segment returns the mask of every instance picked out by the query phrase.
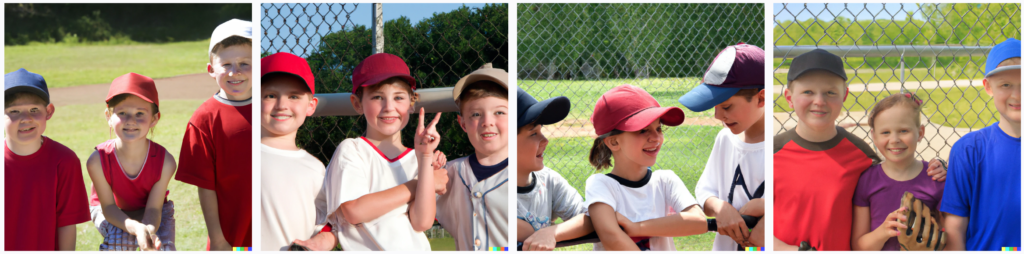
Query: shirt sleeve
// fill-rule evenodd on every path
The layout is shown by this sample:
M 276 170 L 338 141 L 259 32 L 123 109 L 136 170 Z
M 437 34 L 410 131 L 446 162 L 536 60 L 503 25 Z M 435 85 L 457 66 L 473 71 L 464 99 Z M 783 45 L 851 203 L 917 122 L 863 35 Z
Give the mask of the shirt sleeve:
M 333 214 L 343 203 L 353 200 L 370 193 L 369 179 L 366 173 L 368 165 L 356 147 L 354 139 L 346 139 L 338 146 L 327 167 L 324 185 L 323 187 L 326 191 L 326 214 Z M 329 222 L 336 225 L 340 225 L 339 216 L 329 216 Z
M 968 217 L 970 213 L 970 198 L 975 196 L 973 191 L 978 187 L 974 186 L 973 172 L 976 168 L 977 163 L 973 150 L 977 149 L 971 144 L 965 143 L 973 140 L 965 137 L 953 145 L 950 154 L 947 172 L 947 177 L 941 201 L 940 211 L 963 217 Z
M 858 181 L 853 197 L 853 204 L 856 206 L 865 207 L 869 207 L 870 205 L 869 199 L 870 195 L 870 183 L 873 180 L 868 176 L 870 176 L 874 167 L 870 167 L 862 173 Z
M 327 224 L 327 192 L 324 184 L 321 184 L 320 188 L 316 197 L 315 198 L 314 203 L 316 211 L 316 231 L 321 232 L 323 227 Z M 330 232 L 329 231 L 324 232 Z
M 179 155 L 178 169 L 176 173 L 175 179 L 185 183 L 191 184 L 201 188 L 213 190 L 216 188 L 215 175 L 216 177 L 216 169 L 214 165 L 214 142 L 210 136 L 201 128 L 195 125 L 190 121 L 184 134 Z
M 722 132 L 720 132 L 716 140 L 704 169 L 695 187 L 696 202 L 703 206 L 710 197 L 717 197 L 723 200 L 728 200 L 728 197 L 719 197 L 720 181 L 720 176 L 724 170 L 731 170 L 723 167 L 723 161 L 725 158 L 724 150 L 728 149 L 722 146 L 728 145 L 728 140 L 723 140 Z
M 667 194 L 666 197 L 666 203 L 676 212 L 681 212 L 685 209 L 697 204 L 699 210 L 700 208 L 695 199 L 688 190 L 680 178 L 670 171 L 668 174 L 662 174 L 661 181 L 663 182 L 662 186 Z
M 449 229 L 453 222 L 457 223 L 455 218 L 450 218 L 455 214 L 447 210 L 451 209 L 458 209 L 462 207 L 457 203 L 461 200 L 466 200 L 455 196 L 453 189 L 456 185 L 453 184 L 456 182 L 461 182 L 457 177 L 459 166 L 464 160 L 460 158 L 446 163 L 445 168 L 447 171 L 448 177 L 448 181 L 446 184 L 446 193 L 442 195 L 435 195 L 436 209 L 435 218 L 442 227 L 446 229 Z
M 548 179 L 550 179 L 549 185 L 553 203 L 553 215 L 562 218 L 563 220 L 568 220 L 579 214 L 585 213 L 587 209 L 584 206 L 583 200 L 578 191 L 574 188 L 559 174 L 551 170 Z
M 610 206 L 613 210 L 617 210 L 617 205 L 616 201 L 617 199 L 611 190 L 616 186 L 610 186 L 609 182 L 615 180 L 606 179 L 610 181 L 605 181 L 599 178 L 608 178 L 608 177 L 600 174 L 596 174 L 589 177 L 586 182 L 585 195 L 586 199 L 584 203 L 588 210 L 586 213 L 589 217 L 589 208 L 592 204 L 599 203 L 604 203 Z
M 59 165 L 59 175 L 57 189 L 57 226 L 60 227 L 86 222 L 90 220 L 90 215 L 88 205 L 88 198 L 86 194 L 80 160 L 72 152 L 68 151 L 68 153 Z

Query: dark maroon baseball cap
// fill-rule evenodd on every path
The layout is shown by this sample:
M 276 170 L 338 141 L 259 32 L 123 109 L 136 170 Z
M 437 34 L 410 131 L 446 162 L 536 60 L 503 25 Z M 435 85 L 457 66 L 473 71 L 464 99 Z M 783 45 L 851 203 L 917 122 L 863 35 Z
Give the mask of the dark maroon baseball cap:
M 697 112 L 706 111 L 727 100 L 742 89 L 761 89 L 765 88 L 764 76 L 765 72 L 764 68 L 765 52 L 757 46 L 741 43 L 740 44 L 728 46 L 719 53 L 713 61 L 706 72 L 700 85 L 694 88 L 679 98 L 679 102 L 691 110 Z
M 397 77 L 401 78 L 407 82 L 412 90 L 416 90 L 416 83 L 414 78 L 410 74 L 409 66 L 399 57 L 395 55 L 386 53 L 378 53 L 370 56 L 363 60 L 355 69 L 352 74 L 353 86 L 353 93 L 362 87 L 374 85 L 393 77 Z
M 602 135 L 616 129 L 627 132 L 638 131 L 646 127 L 656 120 L 661 119 L 662 124 L 670 126 L 677 126 L 684 122 L 685 116 L 683 111 L 676 107 L 663 107 L 646 91 L 639 87 L 627 84 L 616 87 L 603 94 L 598 101 L 591 118 L 597 135 Z
M 294 75 L 304 81 L 311 93 L 315 94 L 315 80 L 307 61 L 304 59 L 295 55 L 285 52 L 280 52 L 261 58 L 261 78 L 272 73 L 282 73 Z

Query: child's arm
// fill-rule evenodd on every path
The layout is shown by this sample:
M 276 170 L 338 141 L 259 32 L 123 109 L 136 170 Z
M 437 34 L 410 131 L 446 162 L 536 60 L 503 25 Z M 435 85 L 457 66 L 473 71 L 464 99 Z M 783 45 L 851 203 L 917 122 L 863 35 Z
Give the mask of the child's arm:
M 782 241 L 775 237 L 772 238 L 774 238 L 774 242 L 773 251 L 797 251 L 799 250 L 798 246 L 792 245 L 790 245 Z
M 342 203 L 335 213 L 341 213 L 345 220 L 352 225 L 371 221 L 403 205 L 410 203 L 413 198 L 412 192 L 418 188 L 417 180 L 410 180 L 405 183 L 386 190 L 367 194 L 353 200 Z
M 101 156 L 98 151 L 94 151 L 87 160 L 87 170 L 100 202 L 100 208 L 107 222 L 114 226 L 140 238 L 139 240 L 146 239 L 145 233 L 145 226 L 140 223 L 138 218 L 132 218 L 117 206 L 113 196 L 112 190 L 104 175 L 102 167 Z M 140 241 L 140 247 L 142 247 L 145 241 Z
M 899 228 L 907 228 L 905 225 L 895 220 L 899 219 L 906 222 L 907 218 L 899 213 L 905 208 L 901 208 L 896 211 L 888 214 L 884 223 L 874 230 L 870 230 L 871 220 L 871 216 L 869 207 L 855 206 L 853 222 L 852 237 L 851 246 L 853 250 L 861 250 L 880 251 L 887 240 L 900 234 Z
M 419 232 L 426 231 L 432 226 L 436 213 L 436 188 L 434 180 L 434 168 L 432 164 L 434 161 L 434 153 L 441 139 L 441 135 L 436 131 L 436 125 L 441 117 L 441 112 L 437 113 L 431 122 L 426 126 L 424 126 L 424 110 L 421 106 L 419 117 L 419 123 L 414 140 L 414 146 L 417 154 L 418 164 L 418 183 L 415 190 L 414 199 L 419 200 L 424 202 L 413 202 L 410 206 L 408 215 L 414 231 Z
M 729 203 L 714 196 L 711 196 L 705 202 L 704 212 L 709 216 L 713 216 L 716 218 L 718 227 L 717 231 L 719 234 L 727 236 L 733 239 L 737 243 L 743 243 L 749 236 L 749 232 L 747 227 L 738 210 Z
M 159 230 L 161 223 L 163 207 L 168 185 L 176 169 L 176 164 L 173 155 L 165 151 L 165 159 L 162 167 L 161 178 L 153 186 L 149 194 L 144 214 L 141 223 L 146 229 L 145 234 L 146 238 L 151 239 L 154 245 L 148 245 L 149 243 L 140 242 L 140 249 L 158 249 L 161 243 L 156 235 L 157 230 Z
M 745 215 L 757 217 L 761 217 L 765 216 L 764 207 L 764 198 L 757 198 L 749 201 L 738 210 L 741 215 Z
M 206 224 L 210 245 L 210 250 L 222 250 L 224 251 L 231 250 L 231 247 L 224 236 L 220 225 L 219 218 L 218 198 L 215 190 L 206 189 L 198 186 L 198 192 L 201 208 Z
M 64 251 L 74 251 L 76 242 L 76 224 L 58 227 L 56 231 L 57 235 L 57 250 Z
M 644 221 L 636 223 L 630 223 L 623 217 L 617 218 L 620 223 L 626 229 L 626 233 L 631 236 L 673 237 L 695 235 L 708 232 L 708 222 L 698 205 L 693 205 L 683 210 L 682 212 L 659 218 Z
M 549 226 L 538 230 L 530 235 L 523 242 L 523 251 L 540 250 L 546 251 L 553 249 L 557 242 L 569 240 L 582 237 L 594 231 L 593 225 L 589 217 L 584 214 L 579 214 L 571 219 L 562 223 Z
M 523 242 L 534 233 L 534 230 L 530 224 L 524 220 L 520 219 L 517 219 L 517 242 Z
M 604 203 L 594 203 L 589 206 L 589 211 L 592 223 L 594 228 L 597 233 L 600 240 L 606 250 L 626 250 L 639 251 L 639 249 L 626 233 L 619 227 L 616 216 L 617 212 L 610 206 Z
M 967 228 L 969 221 L 969 217 L 963 217 L 948 213 L 943 213 L 943 225 L 945 225 L 945 231 L 947 239 L 945 249 L 943 250 L 952 251 L 961 251 L 965 250 L 965 241 Z

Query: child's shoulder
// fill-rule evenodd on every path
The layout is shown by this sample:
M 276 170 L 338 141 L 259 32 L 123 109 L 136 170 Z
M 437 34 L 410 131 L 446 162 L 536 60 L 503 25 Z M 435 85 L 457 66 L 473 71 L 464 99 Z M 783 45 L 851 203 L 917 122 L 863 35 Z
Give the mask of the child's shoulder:
M 78 158 L 74 151 L 61 143 L 44 136 L 43 138 L 46 143 L 47 149 L 41 149 L 39 151 L 62 160 L 65 159 L 74 159 L 77 163 Z

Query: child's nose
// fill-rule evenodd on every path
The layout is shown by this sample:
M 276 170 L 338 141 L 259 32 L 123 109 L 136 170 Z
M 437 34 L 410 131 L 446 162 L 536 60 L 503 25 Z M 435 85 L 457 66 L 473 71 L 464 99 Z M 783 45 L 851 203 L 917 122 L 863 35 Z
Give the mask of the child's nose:
M 724 116 L 724 112 L 721 112 L 724 110 L 721 110 L 717 107 L 715 107 L 714 110 L 714 115 L 715 119 L 722 121 L 726 121 L 726 117 Z

